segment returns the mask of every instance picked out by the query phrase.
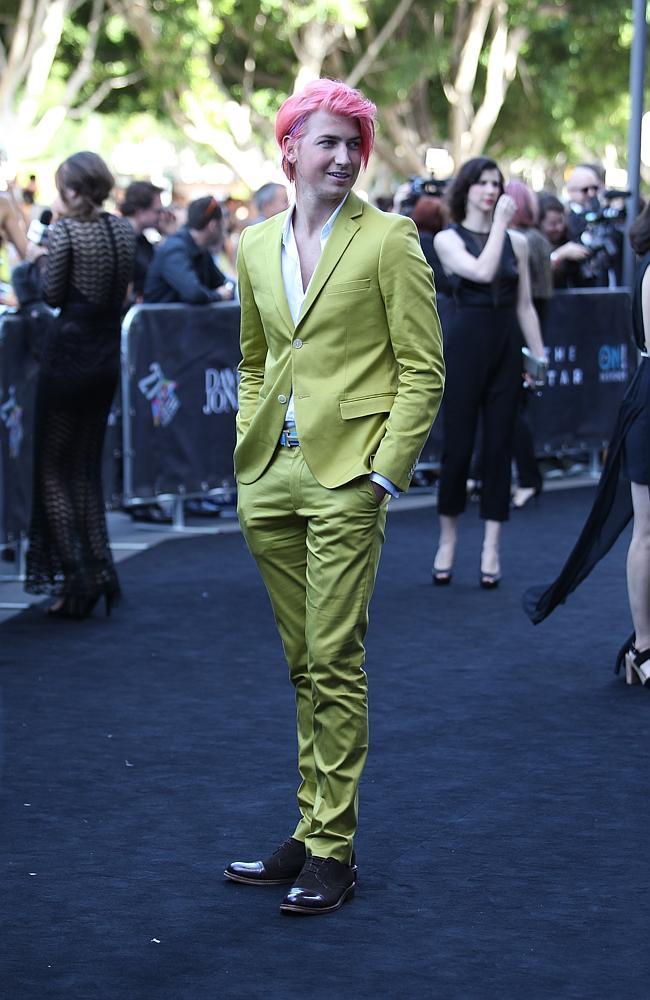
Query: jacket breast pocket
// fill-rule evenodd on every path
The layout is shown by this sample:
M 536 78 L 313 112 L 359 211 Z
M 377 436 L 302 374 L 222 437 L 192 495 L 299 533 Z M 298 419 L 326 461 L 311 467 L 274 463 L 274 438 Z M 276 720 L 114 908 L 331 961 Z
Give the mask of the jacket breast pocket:
M 387 393 L 377 394 L 340 401 L 340 411 L 342 419 L 346 420 L 383 413 L 389 413 L 393 405 L 395 397 L 395 393 Z
M 335 295 L 364 292 L 371 289 L 372 283 L 370 278 L 364 278 L 350 281 L 327 283 L 325 290 L 327 295 Z

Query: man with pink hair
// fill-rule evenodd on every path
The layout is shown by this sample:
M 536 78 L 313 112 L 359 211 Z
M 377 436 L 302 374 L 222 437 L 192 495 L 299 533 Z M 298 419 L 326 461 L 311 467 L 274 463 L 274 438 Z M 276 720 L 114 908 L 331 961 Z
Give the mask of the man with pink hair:
M 265 861 L 230 863 L 224 875 L 247 885 L 294 883 L 280 905 L 286 913 L 319 914 L 335 911 L 354 894 L 357 871 L 352 845 L 357 823 L 357 792 L 368 743 L 364 637 L 390 497 L 406 490 L 440 403 L 445 375 L 433 283 L 413 223 L 402 216 L 383 214 L 351 191 L 373 148 L 375 106 L 360 93 L 337 81 L 317 80 L 282 104 L 275 129 L 286 175 L 295 185 L 295 204 L 279 216 L 243 231 L 238 253 L 242 354 L 236 458 L 239 523 L 268 590 L 295 691 L 297 711 L 300 819 L 292 835 Z

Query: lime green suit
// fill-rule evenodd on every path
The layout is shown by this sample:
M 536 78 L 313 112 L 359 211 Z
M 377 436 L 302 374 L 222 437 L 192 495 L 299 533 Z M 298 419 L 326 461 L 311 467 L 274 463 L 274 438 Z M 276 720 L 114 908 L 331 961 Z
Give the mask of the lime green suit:
M 367 475 L 374 470 L 405 491 L 440 404 L 444 380 L 441 337 L 431 271 L 422 254 L 415 226 L 409 219 L 379 212 L 351 193 L 340 211 L 311 280 L 297 325 L 292 320 L 284 289 L 281 266 L 281 240 L 285 214 L 243 231 L 238 254 L 242 360 L 235 464 L 241 527 L 269 592 L 296 693 L 299 767 L 303 779 L 297 797 L 302 818 L 293 836 L 305 841 L 309 853 L 349 863 L 357 818 L 357 789 L 367 750 L 367 691 L 363 640 L 384 531 L 388 497 L 378 503 Z M 277 447 L 292 391 L 300 448 L 290 450 Z

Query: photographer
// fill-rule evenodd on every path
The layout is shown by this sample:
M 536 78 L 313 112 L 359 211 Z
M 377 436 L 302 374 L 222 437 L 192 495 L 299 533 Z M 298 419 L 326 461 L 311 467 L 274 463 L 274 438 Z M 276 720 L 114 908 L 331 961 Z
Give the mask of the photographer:
M 398 188 L 393 201 L 393 211 L 411 218 L 416 225 L 423 253 L 434 274 L 434 280 L 437 297 L 451 298 L 453 290 L 434 247 L 434 237 L 449 224 L 448 210 L 443 197 L 445 182 L 413 176 L 410 181 Z
M 553 194 L 544 191 L 538 197 L 539 211 L 538 225 L 541 232 L 548 240 L 552 249 L 550 256 L 554 289 L 582 287 L 581 264 L 587 261 L 590 255 L 589 250 L 581 243 L 569 240 L 565 212 L 561 201 Z
M 626 192 L 608 191 L 602 192 L 603 184 L 596 169 L 587 165 L 578 165 L 567 181 L 569 200 L 567 219 L 567 229 L 569 240 L 579 242 L 587 248 L 589 255 L 578 270 L 578 281 L 572 287 L 614 287 L 621 282 L 623 235 L 621 226 L 625 217 L 625 210 L 611 203 L 619 197 L 625 197 Z

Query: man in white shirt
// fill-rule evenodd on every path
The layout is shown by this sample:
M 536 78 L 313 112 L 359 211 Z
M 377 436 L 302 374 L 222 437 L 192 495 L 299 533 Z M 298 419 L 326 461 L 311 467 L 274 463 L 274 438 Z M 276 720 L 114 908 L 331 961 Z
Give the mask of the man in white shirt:
M 367 751 L 367 679 L 364 670 L 367 614 L 382 545 L 389 498 L 406 489 L 440 403 L 444 374 L 440 331 L 431 272 L 422 253 L 416 229 L 411 220 L 375 210 L 351 192 L 362 165 L 366 164 L 374 142 L 374 105 L 359 92 L 332 80 L 317 80 L 285 102 L 277 115 L 276 132 L 286 175 L 295 185 L 295 206 L 285 214 L 243 231 L 237 256 L 242 314 L 240 406 L 235 456 L 240 524 L 269 593 L 296 694 L 299 768 L 302 780 L 298 793 L 300 819 L 293 834 L 265 861 L 230 863 L 225 876 L 246 884 L 295 883 L 280 905 L 283 912 L 317 914 L 335 911 L 355 892 L 357 870 L 352 846 L 357 823 L 357 790 Z

